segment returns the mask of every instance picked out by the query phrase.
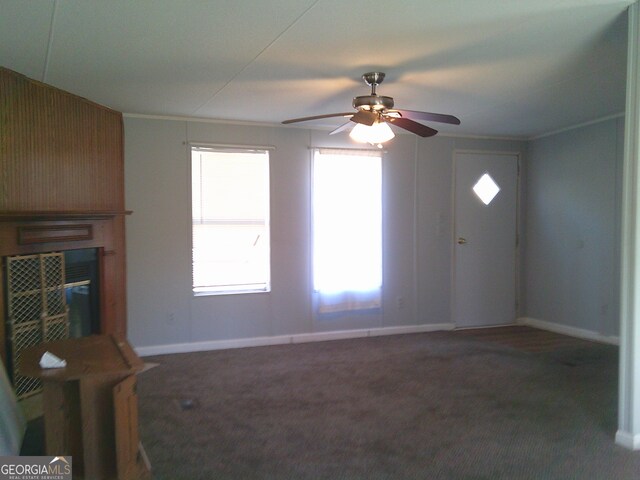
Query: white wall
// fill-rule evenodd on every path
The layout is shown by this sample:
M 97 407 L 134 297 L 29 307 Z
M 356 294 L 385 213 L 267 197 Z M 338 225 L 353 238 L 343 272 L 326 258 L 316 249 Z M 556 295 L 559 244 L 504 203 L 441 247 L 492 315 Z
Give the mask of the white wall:
M 160 120 L 127 117 L 125 121 L 126 206 L 135 213 L 127 220 L 128 326 L 130 340 L 138 347 L 303 334 L 330 331 L 418 325 L 446 324 L 450 322 L 452 219 L 452 159 L 455 148 L 491 151 L 522 151 L 525 145 L 519 142 L 460 139 L 440 136 L 424 139 L 411 135 L 399 135 L 389 144 L 383 160 L 384 262 L 383 313 L 378 315 L 354 315 L 332 319 L 317 319 L 311 310 L 310 255 L 310 146 L 362 147 L 350 143 L 346 134 L 330 136 L 326 132 L 296 128 L 231 125 L 196 121 Z M 189 159 L 188 142 L 274 146 L 271 158 L 272 288 L 271 293 L 202 297 L 192 297 L 191 290 Z
M 526 169 L 526 229 L 523 277 L 524 304 L 522 309 L 525 317 L 607 336 L 618 336 L 619 292 L 620 195 L 623 147 L 624 118 L 617 118 L 529 142 Z

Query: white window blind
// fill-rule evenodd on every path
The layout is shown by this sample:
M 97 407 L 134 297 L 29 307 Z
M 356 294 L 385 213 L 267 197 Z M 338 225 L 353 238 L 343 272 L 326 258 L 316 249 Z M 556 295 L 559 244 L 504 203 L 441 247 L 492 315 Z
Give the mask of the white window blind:
M 210 148 L 192 146 L 192 223 L 193 245 L 193 290 L 195 294 L 262 292 L 270 290 L 269 178 L 269 150 Z

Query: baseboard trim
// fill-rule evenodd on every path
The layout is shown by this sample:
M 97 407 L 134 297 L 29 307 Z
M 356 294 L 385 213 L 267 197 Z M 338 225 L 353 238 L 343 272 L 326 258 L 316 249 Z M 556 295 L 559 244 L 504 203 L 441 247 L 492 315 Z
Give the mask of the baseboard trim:
M 633 434 L 621 430 L 617 430 L 615 437 L 615 443 L 621 446 L 630 450 L 640 450 L 640 434 Z
M 516 323 L 520 325 L 524 325 L 574 337 L 613 345 L 619 345 L 619 337 L 615 336 L 609 336 L 588 330 L 570 326 L 555 323 L 543 320 L 527 317 L 522 317 L 517 319 Z
M 449 323 L 435 324 L 385 327 L 366 329 L 348 330 L 321 332 L 275 336 L 258 337 L 224 340 L 170 344 L 151 346 L 141 346 L 135 348 L 136 353 L 142 357 L 168 354 L 197 352 L 250 347 L 305 343 L 335 340 L 403 334 L 433 332 L 433 331 L 454 330 L 454 325 Z

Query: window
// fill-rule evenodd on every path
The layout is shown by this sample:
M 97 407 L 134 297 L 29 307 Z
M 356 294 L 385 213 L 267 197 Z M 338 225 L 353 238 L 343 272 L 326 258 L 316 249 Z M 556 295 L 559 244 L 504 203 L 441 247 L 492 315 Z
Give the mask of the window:
M 263 292 L 270 290 L 269 179 L 269 154 L 267 150 L 253 150 L 210 148 L 191 146 L 192 166 L 192 179 L 193 293 L 201 294 Z
M 382 282 L 382 206 L 381 185 L 382 181 L 381 152 L 375 151 L 341 150 L 315 150 L 313 173 L 313 277 L 314 289 L 319 296 L 318 313 L 334 313 L 343 311 L 376 309 L 380 307 L 380 293 Z
M 479 198 L 485 205 L 489 205 L 491 202 L 500 191 L 499 187 L 493 179 L 488 173 L 484 173 L 474 186 L 473 190 Z

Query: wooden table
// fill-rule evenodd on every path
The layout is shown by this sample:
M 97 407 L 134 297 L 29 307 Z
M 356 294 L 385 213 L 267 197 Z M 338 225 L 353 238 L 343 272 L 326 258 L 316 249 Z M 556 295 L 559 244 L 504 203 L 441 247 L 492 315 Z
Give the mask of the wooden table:
M 120 340 L 110 335 L 100 335 L 46 343 L 24 350 L 20 356 L 18 370 L 22 375 L 41 379 L 43 383 L 43 404 L 47 455 L 71 455 L 73 459 L 73 478 L 99 479 L 116 478 L 123 480 L 145 478 L 149 473 L 138 438 L 136 375 L 143 367 L 144 363 L 135 353 L 126 340 Z M 42 369 L 38 362 L 46 350 L 67 361 L 66 367 L 54 369 Z

